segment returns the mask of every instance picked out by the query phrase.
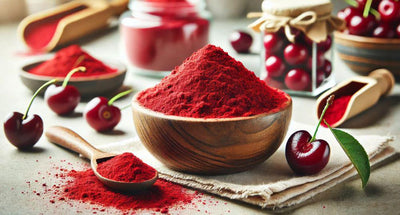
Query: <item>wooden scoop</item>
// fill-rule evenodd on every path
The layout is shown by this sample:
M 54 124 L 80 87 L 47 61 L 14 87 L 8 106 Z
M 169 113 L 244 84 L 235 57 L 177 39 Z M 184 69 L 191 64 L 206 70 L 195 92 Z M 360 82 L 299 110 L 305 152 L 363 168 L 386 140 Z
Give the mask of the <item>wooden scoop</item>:
M 18 27 L 18 35 L 25 44 L 32 49 L 34 49 L 26 40 L 28 34 L 32 33 L 33 29 L 40 25 L 48 24 L 56 20 L 60 20 L 58 23 L 54 33 L 49 42 L 44 47 L 40 48 L 40 51 L 50 51 L 56 47 L 67 43 L 104 28 L 108 26 L 111 17 L 119 14 L 126 10 L 129 0 L 113 0 L 109 1 L 103 0 L 75 0 L 51 9 L 31 15 L 22 20 Z
M 336 98 L 345 95 L 351 95 L 351 98 L 341 119 L 335 123 L 329 125 L 332 127 L 336 127 L 340 125 L 348 119 L 358 114 L 374 105 L 378 101 L 381 96 L 385 96 L 389 94 L 393 88 L 395 83 L 395 80 L 392 74 L 388 70 L 384 69 L 377 69 L 370 73 L 369 76 L 359 76 L 351 78 L 341 83 L 327 91 L 318 98 L 316 105 L 317 115 L 319 119 L 323 109 L 329 96 L 334 94 Z
M 136 191 L 143 190 L 150 187 L 154 184 L 158 177 L 157 171 L 155 176 L 147 181 L 139 182 L 125 182 L 117 181 L 110 179 L 104 177 L 97 172 L 97 168 L 98 162 L 104 161 L 113 157 L 116 156 L 115 154 L 103 152 L 95 148 L 75 132 L 67 128 L 59 126 L 54 126 L 46 129 L 46 136 L 50 142 L 54 143 L 81 154 L 84 157 L 90 159 L 91 167 L 97 178 L 104 184 L 109 187 L 120 191 L 127 192 L 127 191 L 131 192 Z

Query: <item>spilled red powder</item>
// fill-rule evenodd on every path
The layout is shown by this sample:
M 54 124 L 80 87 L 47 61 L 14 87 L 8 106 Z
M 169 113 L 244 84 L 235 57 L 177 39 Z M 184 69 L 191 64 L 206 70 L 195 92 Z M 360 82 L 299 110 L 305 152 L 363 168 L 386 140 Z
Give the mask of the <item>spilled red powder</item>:
M 78 7 L 77 7 L 67 11 L 51 16 L 45 19 L 34 22 L 27 26 L 24 32 L 24 38 L 26 43 L 30 49 L 36 50 L 40 50 L 47 46 L 53 37 L 61 20 L 64 18 L 77 12 L 83 10 L 87 8 L 87 7 L 83 5 Z
M 156 175 L 156 170 L 152 167 L 143 162 L 138 158 L 131 153 L 123 153 L 123 154 L 116 156 L 109 160 L 99 163 L 97 170 L 102 176 L 113 180 L 127 182 L 140 182 L 145 181 L 152 178 Z
M 196 194 L 192 194 L 185 192 L 184 188 L 178 185 L 159 179 L 150 189 L 132 194 L 126 194 L 115 192 L 109 189 L 98 180 L 91 169 L 84 171 L 76 171 L 72 170 L 67 175 L 73 179 L 67 181 L 65 185 L 62 186 L 63 192 L 61 196 L 66 199 L 81 200 L 79 201 L 100 205 L 106 207 L 112 207 L 123 210 L 151 209 L 167 213 L 169 208 L 177 204 L 186 204 L 191 202 L 195 198 Z
M 59 77 L 65 77 L 72 69 L 81 66 L 87 67 L 85 72 L 79 72 L 74 74 L 74 77 L 82 77 L 95 76 L 113 73 L 117 73 L 117 70 L 109 67 L 99 60 L 93 57 L 83 50 L 77 45 L 72 45 L 58 51 L 52 59 L 48 60 L 33 68 L 28 71 L 29 73 L 42 76 Z
M 351 95 L 343 95 L 345 96 L 336 97 L 333 101 L 333 102 L 328 108 L 325 113 L 324 118 L 329 125 L 332 125 L 339 121 L 343 116 L 346 110 L 348 104 L 351 98 Z M 324 123 L 320 123 L 325 127 L 327 127 L 328 126 Z
M 157 85 L 139 93 L 137 98 L 140 103 L 147 108 L 169 115 L 200 118 L 222 118 L 250 116 L 276 110 L 285 105 L 289 98 L 284 92 L 267 86 L 265 82 L 261 81 L 254 73 L 246 69 L 242 63 L 232 58 L 220 48 L 212 45 L 207 45 L 193 54 L 183 62 L 183 64 L 177 67 Z

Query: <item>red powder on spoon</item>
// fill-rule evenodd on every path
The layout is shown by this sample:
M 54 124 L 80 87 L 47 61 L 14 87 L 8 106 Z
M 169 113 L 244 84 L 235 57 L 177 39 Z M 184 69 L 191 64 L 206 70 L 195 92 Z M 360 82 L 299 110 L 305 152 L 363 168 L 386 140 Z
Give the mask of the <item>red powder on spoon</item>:
M 37 50 L 41 50 L 45 48 L 49 43 L 52 39 L 54 35 L 61 20 L 68 16 L 87 8 L 87 7 L 83 5 L 54 15 L 33 22 L 26 27 L 23 34 L 26 43 L 30 49 Z
M 143 162 L 138 158 L 131 153 L 123 153 L 112 158 L 104 162 L 99 163 L 97 169 L 98 173 L 104 177 L 110 179 L 118 181 L 127 182 L 142 182 L 148 180 L 152 178 L 156 175 L 156 170 L 152 167 Z
M 343 95 L 345 96 L 336 97 L 333 101 L 333 102 L 326 111 L 324 116 L 324 120 L 330 125 L 332 125 L 338 122 L 344 115 L 347 108 L 349 102 L 351 98 L 351 95 Z M 325 127 L 327 127 L 328 126 L 324 123 L 320 123 Z

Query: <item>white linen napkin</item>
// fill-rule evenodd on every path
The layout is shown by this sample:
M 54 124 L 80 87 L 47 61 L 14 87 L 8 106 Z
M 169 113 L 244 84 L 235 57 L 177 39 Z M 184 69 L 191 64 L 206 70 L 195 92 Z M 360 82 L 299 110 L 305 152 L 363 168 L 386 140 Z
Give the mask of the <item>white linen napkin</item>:
M 263 208 L 276 209 L 281 209 L 299 204 L 349 178 L 358 174 L 341 147 L 327 128 L 320 128 L 316 139 L 324 139 L 329 143 L 331 150 L 330 160 L 325 168 L 319 173 L 309 176 L 299 176 L 294 174 L 291 170 L 286 161 L 285 152 L 286 139 L 295 131 L 300 130 L 307 130 L 312 134 L 315 130 L 309 126 L 292 122 L 286 138 L 278 150 L 267 160 L 254 168 L 247 171 L 238 173 L 214 176 L 193 175 L 175 171 L 168 168 L 151 155 L 144 147 L 137 136 L 127 140 L 97 147 L 102 150 L 116 153 L 131 152 L 148 164 L 152 166 L 158 170 L 160 178 L 202 191 L 208 192 L 216 195 L 257 205 Z M 389 144 L 393 139 L 393 137 L 372 135 L 354 136 L 362 145 L 369 156 L 371 166 L 376 164 L 394 155 L 396 152 Z M 373 177 L 373 171 L 370 176 Z

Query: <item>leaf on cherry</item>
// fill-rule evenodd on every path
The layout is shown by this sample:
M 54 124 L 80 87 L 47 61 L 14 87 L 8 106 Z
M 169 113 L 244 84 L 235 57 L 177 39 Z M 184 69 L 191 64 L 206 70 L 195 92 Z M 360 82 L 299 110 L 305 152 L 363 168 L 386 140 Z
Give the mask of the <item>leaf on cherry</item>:
M 369 179 L 370 173 L 370 165 L 368 156 L 365 150 L 359 142 L 351 135 L 343 131 L 336 129 L 334 129 L 329 126 L 329 128 L 353 164 L 357 171 L 361 179 L 363 188 L 365 187 Z

